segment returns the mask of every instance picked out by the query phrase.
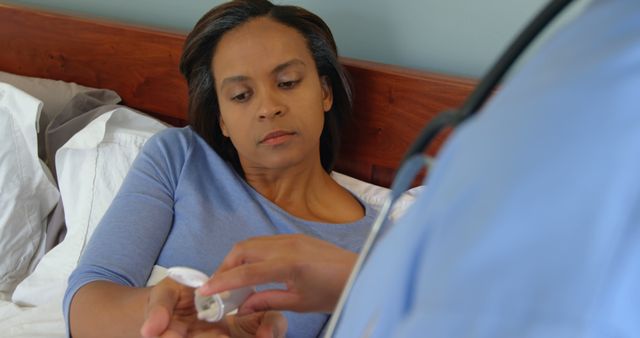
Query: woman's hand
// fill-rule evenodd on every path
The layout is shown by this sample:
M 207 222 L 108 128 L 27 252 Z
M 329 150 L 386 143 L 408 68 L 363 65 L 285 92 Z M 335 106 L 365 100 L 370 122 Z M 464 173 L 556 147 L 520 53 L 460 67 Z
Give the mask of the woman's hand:
M 279 312 L 264 312 L 254 313 L 244 316 L 228 316 L 219 323 L 208 323 L 197 319 L 197 312 L 194 305 L 194 289 L 182 285 L 168 278 L 166 278 L 151 289 L 146 309 L 145 320 L 139 333 L 144 337 L 199 337 L 203 338 L 234 337 L 242 338 L 247 337 L 273 338 L 278 337 L 284 337 L 287 327 L 286 319 Z
M 304 235 L 279 235 L 253 238 L 236 244 L 226 257 L 214 276 L 198 291 L 205 295 L 246 286 L 270 283 L 282 283 L 286 285 L 286 290 L 267 290 L 254 293 L 244 302 L 239 310 L 239 314 L 270 310 L 287 310 L 301 312 L 332 312 L 353 267 L 357 259 L 357 254 L 336 246 L 328 242 Z
M 140 334 L 144 337 L 159 337 L 163 336 L 172 337 L 185 337 L 192 327 L 197 321 L 197 313 L 194 303 L 194 289 L 182 285 L 169 278 L 165 278 L 151 289 L 147 305 L 145 311 L 145 320 L 140 330 Z

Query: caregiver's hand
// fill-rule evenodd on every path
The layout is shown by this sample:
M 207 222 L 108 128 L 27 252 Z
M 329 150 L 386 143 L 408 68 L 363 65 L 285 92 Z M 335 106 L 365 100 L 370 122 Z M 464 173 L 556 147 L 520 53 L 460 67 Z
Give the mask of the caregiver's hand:
M 341 292 L 357 259 L 357 254 L 341 248 L 330 243 L 306 235 L 294 234 L 257 237 L 237 243 L 228 254 L 214 276 L 199 290 L 203 295 L 207 295 L 241 287 L 275 282 L 285 284 L 287 290 L 265 290 L 253 294 L 244 302 L 239 310 L 239 314 L 243 314 L 274 309 L 301 312 L 332 312 L 339 298 Z
M 166 278 L 157 285 L 152 288 L 146 308 L 145 321 L 139 333 L 144 337 L 187 337 L 210 338 L 232 337 L 237 338 L 253 337 L 264 338 L 277 338 L 284 337 L 287 329 L 287 323 L 285 317 L 277 312 L 257 312 L 242 316 L 227 316 L 222 321 L 215 323 L 210 323 L 198 320 L 193 301 L 193 289 L 179 284 L 168 278 Z

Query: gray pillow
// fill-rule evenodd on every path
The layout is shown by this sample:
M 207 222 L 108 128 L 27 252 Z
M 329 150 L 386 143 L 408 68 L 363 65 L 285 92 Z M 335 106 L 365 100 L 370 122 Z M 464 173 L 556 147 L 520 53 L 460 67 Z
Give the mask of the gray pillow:
M 117 107 L 116 103 L 120 102 L 120 97 L 113 91 L 105 89 L 94 89 L 76 94 L 54 118 L 49 122 L 44 131 L 46 163 L 52 171 L 54 177 L 56 177 L 55 165 L 55 152 L 66 143 L 74 134 L 82 129 L 96 117 Z
M 96 88 L 87 87 L 75 83 L 42 78 L 24 76 L 6 72 L 0 71 L 0 82 L 4 82 L 12 85 L 17 88 L 42 101 L 43 106 L 37 129 L 38 133 L 38 155 L 43 161 L 46 157 L 44 139 L 44 131 L 49 122 L 53 120 L 64 108 L 71 99 L 79 93 L 85 92 L 91 90 L 95 90 Z
M 43 102 L 43 111 L 46 121 L 51 121 L 57 114 L 61 112 L 68 102 L 78 93 L 87 91 L 97 88 L 86 87 L 75 83 L 49 79 L 24 76 L 0 71 L 0 82 L 8 83 L 36 98 Z M 41 125 L 42 129 L 47 125 Z
M 61 147 L 75 134 L 97 117 L 118 107 L 116 103 L 120 102 L 120 98 L 114 91 L 102 89 L 93 89 L 76 94 L 66 105 L 53 119 L 47 126 L 44 131 L 46 162 L 54 177 L 57 181 L 55 165 L 55 153 Z M 64 217 L 64 211 L 61 198 L 55 209 L 49 214 L 46 233 L 45 253 L 63 240 L 66 233 Z

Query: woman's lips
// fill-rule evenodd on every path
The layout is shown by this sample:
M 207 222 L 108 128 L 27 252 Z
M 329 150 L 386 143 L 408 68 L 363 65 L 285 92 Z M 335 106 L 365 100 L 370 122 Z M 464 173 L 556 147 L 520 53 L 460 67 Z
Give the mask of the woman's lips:
M 285 142 L 292 136 L 295 134 L 294 132 L 278 130 L 279 131 L 274 131 L 269 133 L 265 136 L 264 136 L 260 142 L 260 144 L 271 145 L 276 145 L 281 144 Z

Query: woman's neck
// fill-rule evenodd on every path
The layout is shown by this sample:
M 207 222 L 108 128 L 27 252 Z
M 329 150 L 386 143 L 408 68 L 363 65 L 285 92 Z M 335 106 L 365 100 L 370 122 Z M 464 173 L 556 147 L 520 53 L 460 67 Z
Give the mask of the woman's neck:
M 245 178 L 248 184 L 252 186 L 259 193 L 277 205 L 286 204 L 290 204 L 295 201 L 300 201 L 308 199 L 312 196 L 314 191 L 322 191 L 326 184 L 326 179 L 332 180 L 319 164 L 313 164 L 309 165 L 300 165 L 280 170 L 257 168 L 245 168 Z
M 329 223 L 346 223 L 356 221 L 364 216 L 364 210 L 357 200 L 347 191 L 335 182 L 319 163 L 317 165 L 297 166 L 278 171 L 274 170 L 262 170 L 251 168 L 245 171 L 245 179 L 257 192 L 292 215 L 305 220 Z

